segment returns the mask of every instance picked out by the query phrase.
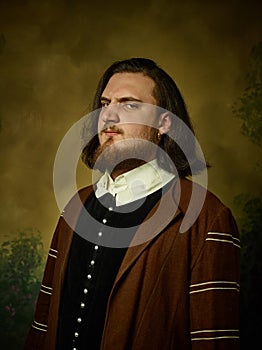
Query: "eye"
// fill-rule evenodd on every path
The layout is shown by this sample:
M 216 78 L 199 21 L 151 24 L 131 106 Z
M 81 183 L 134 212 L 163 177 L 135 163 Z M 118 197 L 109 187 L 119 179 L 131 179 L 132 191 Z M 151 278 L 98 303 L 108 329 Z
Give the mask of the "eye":
M 107 108 L 109 106 L 109 102 L 107 101 L 101 101 L 101 104 L 102 108 Z
M 139 105 L 138 107 L 138 103 L 132 103 L 128 102 L 130 103 L 126 103 L 125 102 L 124 107 L 129 110 L 133 110 L 138 109 Z

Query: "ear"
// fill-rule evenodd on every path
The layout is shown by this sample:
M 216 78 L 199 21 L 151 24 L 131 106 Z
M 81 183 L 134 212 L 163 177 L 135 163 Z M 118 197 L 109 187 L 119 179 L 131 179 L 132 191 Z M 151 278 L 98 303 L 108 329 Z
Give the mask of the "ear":
M 170 130 L 172 122 L 168 112 L 164 112 L 166 113 L 161 114 L 159 118 L 158 128 L 160 133 L 162 134 L 166 133 Z

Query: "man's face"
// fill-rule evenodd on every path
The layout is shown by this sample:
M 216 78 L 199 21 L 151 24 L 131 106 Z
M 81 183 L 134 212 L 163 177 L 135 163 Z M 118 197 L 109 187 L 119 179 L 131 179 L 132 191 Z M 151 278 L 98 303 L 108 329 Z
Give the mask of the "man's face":
M 101 111 L 98 123 L 99 139 L 101 146 L 110 139 L 113 142 L 129 138 L 136 138 L 148 132 L 148 125 L 152 124 L 153 120 L 152 111 L 148 110 L 151 107 L 142 103 L 156 105 L 156 100 L 153 96 L 153 91 L 155 84 L 152 79 L 140 73 L 118 73 L 112 76 L 102 94 L 101 99 L 102 111 Z M 109 127 L 104 132 L 100 132 L 108 125 L 114 125 L 117 129 L 121 129 L 121 132 L 115 132 Z M 144 125 L 138 123 L 144 123 Z
M 147 147 L 145 140 L 156 143 L 156 130 L 157 126 L 156 107 L 156 100 L 153 95 L 153 91 L 155 84 L 151 78 L 140 73 L 118 73 L 112 76 L 102 94 L 101 99 L 101 103 L 102 107 L 98 122 L 98 136 L 100 145 L 97 156 L 104 154 L 103 158 L 106 163 L 109 161 L 116 162 L 116 152 L 123 161 L 125 154 L 127 159 L 136 158 L 143 157 L 146 149 L 148 158 L 154 158 L 155 154 L 148 154 L 149 150 L 153 153 L 152 147 Z

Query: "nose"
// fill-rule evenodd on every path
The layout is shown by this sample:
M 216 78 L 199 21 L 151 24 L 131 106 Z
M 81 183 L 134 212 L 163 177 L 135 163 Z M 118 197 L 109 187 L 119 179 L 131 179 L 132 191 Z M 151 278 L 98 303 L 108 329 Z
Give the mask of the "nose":
M 116 105 L 108 105 L 106 108 L 102 109 L 101 114 L 101 115 L 103 122 L 109 122 L 118 123 L 120 119 L 119 116 L 118 109 Z

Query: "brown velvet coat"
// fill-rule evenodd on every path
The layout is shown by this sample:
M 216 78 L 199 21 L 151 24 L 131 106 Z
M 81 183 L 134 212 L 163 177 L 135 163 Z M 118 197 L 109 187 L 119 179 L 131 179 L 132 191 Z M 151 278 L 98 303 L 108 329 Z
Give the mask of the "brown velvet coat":
M 181 199 L 178 204 L 176 181 L 165 195 L 165 201 L 159 216 L 150 226 L 150 234 L 155 234 L 155 238 L 148 237 L 149 229 L 143 225 L 138 230 L 134 238 L 138 243 L 140 239 L 150 238 L 146 242 L 129 248 L 125 256 L 113 286 L 108 302 L 101 347 L 102 350 L 164 350 L 168 349 L 181 350 L 232 350 L 239 349 L 238 329 L 239 325 L 238 303 L 239 287 L 239 239 L 236 225 L 230 211 L 212 194 L 208 192 L 201 212 L 196 222 L 184 233 L 179 233 L 179 228 L 187 210 L 191 194 L 191 181 L 181 179 Z M 73 199 L 68 205 L 60 219 L 54 234 L 38 299 L 34 321 L 28 335 L 25 350 L 55 350 L 60 295 L 63 284 L 73 232 L 64 219 L 68 214 L 76 221 L 80 210 Z M 92 186 L 80 191 L 80 196 L 84 202 L 92 190 Z M 153 219 L 156 206 L 149 214 Z

